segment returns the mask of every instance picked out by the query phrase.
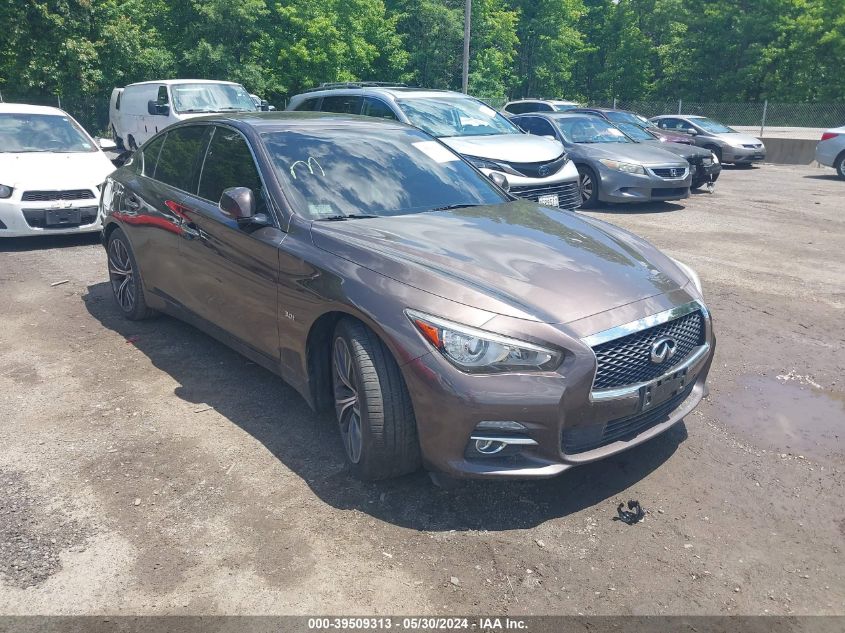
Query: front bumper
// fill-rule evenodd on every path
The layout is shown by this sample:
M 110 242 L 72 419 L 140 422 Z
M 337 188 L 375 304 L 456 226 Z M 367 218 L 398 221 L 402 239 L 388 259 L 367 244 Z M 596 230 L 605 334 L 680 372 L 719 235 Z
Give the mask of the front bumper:
M 535 178 L 516 175 L 500 171 L 496 172 L 507 178 L 510 188 L 510 193 L 518 197 L 540 202 L 548 196 L 556 196 L 559 208 L 573 210 L 581 206 L 581 198 L 578 183 L 578 172 L 573 163 L 570 159 L 561 170 L 550 176 L 542 178 Z M 481 172 L 488 176 L 493 171 L 482 167 Z
M 689 169 L 683 178 L 663 178 L 650 173 L 644 175 L 627 173 L 610 169 L 601 165 L 598 169 L 598 175 L 601 182 L 598 197 L 600 201 L 615 203 L 630 203 L 677 200 L 689 197 L 691 182 Z
M 555 372 L 473 375 L 460 372 L 437 353 L 425 354 L 402 367 L 413 400 L 424 463 L 428 469 L 463 478 L 500 478 L 511 479 L 552 477 L 574 466 L 599 460 L 642 443 L 666 431 L 689 414 L 707 393 L 706 381 L 715 347 L 715 341 L 708 316 L 704 343 L 699 350 L 666 373 L 684 372 L 689 378 L 681 392 L 649 409 L 644 401 L 645 385 L 635 385 L 615 393 L 593 389 L 597 357 L 586 344 L 569 349 L 562 366 Z M 519 440 L 500 454 L 482 455 L 472 449 L 478 437 Z M 515 433 L 479 432 L 479 422 L 519 422 L 525 429 Z
M 722 150 L 722 161 L 737 164 L 748 164 L 756 162 L 760 162 L 764 160 L 766 156 L 766 149 L 764 145 L 759 148 L 738 148 L 730 146 L 725 146 Z
M 53 201 L 21 201 L 18 194 L 9 199 L 0 200 L 0 238 L 40 235 L 56 235 L 94 232 L 100 230 L 101 226 L 96 198 L 79 200 L 57 202 Z

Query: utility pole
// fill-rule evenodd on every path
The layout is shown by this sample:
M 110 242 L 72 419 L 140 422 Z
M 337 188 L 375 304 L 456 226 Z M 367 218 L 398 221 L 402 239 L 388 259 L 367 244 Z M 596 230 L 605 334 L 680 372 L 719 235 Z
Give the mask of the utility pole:
M 462 92 L 466 94 L 468 91 L 469 54 L 470 46 L 471 10 L 471 0 L 466 0 L 465 7 L 464 39 L 463 58 L 462 88 Z

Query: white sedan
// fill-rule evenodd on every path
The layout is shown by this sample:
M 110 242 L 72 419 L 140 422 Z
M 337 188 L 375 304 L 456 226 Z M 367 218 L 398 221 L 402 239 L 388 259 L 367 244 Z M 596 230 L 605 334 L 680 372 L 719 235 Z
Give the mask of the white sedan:
M 58 108 L 20 104 L 0 103 L 0 238 L 33 235 L 62 234 L 97 231 L 102 227 L 98 213 L 99 187 L 115 168 L 101 148 L 70 115 Z M 110 141 L 100 141 L 107 148 Z
M 822 165 L 833 167 L 836 171 L 839 177 L 845 179 L 845 126 L 837 128 L 829 129 L 823 134 L 815 150 L 815 158 Z

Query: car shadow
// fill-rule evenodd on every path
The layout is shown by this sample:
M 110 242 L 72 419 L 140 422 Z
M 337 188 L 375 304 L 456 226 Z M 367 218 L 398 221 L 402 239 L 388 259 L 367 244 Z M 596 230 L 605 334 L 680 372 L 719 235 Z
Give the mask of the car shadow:
M 0 238 L 0 252 L 14 252 L 74 247 L 98 244 L 100 239 L 100 232 L 85 233 L 58 235 L 50 235 L 26 237 Z
M 839 176 L 834 173 L 827 173 L 823 174 L 807 175 L 802 176 L 807 179 L 812 179 L 828 181 L 840 181 L 842 180 Z
M 258 366 L 193 327 L 167 316 L 140 322 L 126 321 L 115 307 L 107 282 L 89 286 L 83 300 L 90 314 L 106 328 L 121 335 L 149 358 L 153 365 L 179 383 L 173 395 L 192 404 L 209 406 L 263 444 L 276 458 L 305 481 L 321 501 L 339 509 L 355 509 L 383 521 L 417 530 L 440 531 L 524 529 L 604 502 L 612 513 L 619 502 L 628 500 L 624 493 L 671 457 L 688 435 L 682 422 L 657 438 L 616 456 L 567 471 L 557 478 L 535 481 L 466 481 L 448 489 L 436 487 L 424 471 L 392 480 L 370 483 L 355 479 L 348 467 L 332 414 L 315 414 L 298 394 L 270 372 Z
M 682 203 L 662 201 L 658 202 L 622 204 L 610 203 L 599 203 L 597 207 L 587 209 L 582 210 L 588 212 L 622 214 L 656 214 L 684 210 L 685 206 Z

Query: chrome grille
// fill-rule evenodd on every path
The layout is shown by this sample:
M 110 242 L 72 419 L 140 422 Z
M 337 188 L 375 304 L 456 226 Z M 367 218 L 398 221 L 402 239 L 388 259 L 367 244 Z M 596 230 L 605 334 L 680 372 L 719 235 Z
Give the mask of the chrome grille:
M 685 360 L 699 346 L 704 344 L 705 330 L 704 318 L 701 311 L 696 311 L 673 320 L 592 347 L 598 363 L 593 389 L 615 388 L 635 384 L 657 378 Z M 660 337 L 670 337 L 676 341 L 676 351 L 673 357 L 666 362 L 658 364 L 651 362 L 650 356 L 652 343 Z
M 510 193 L 519 197 L 530 199 L 536 202 L 542 196 L 553 194 L 558 194 L 559 208 L 570 209 L 574 209 L 581 206 L 581 197 L 577 182 L 563 183 L 541 186 L 514 186 L 510 187 Z
M 68 200 L 74 200 L 91 199 L 95 197 L 91 190 L 80 189 L 82 190 L 66 190 L 44 191 L 25 191 L 22 195 L 22 201 L 45 201 Z
M 657 176 L 661 178 L 672 179 L 682 179 L 686 177 L 687 173 L 686 167 L 677 167 L 673 168 L 652 168 L 651 171 Z

